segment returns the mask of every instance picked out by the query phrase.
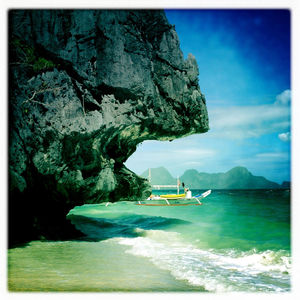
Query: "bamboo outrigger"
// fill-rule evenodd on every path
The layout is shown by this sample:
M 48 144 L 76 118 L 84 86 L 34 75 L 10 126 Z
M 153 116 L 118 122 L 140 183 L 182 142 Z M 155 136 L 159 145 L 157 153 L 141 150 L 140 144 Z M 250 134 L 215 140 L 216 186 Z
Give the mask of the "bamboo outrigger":
M 192 196 L 192 192 L 186 188 L 184 193 L 179 195 L 180 184 L 179 177 L 177 177 L 177 185 L 152 185 L 152 187 L 156 189 L 165 188 L 177 188 L 177 194 L 156 195 L 152 195 L 143 201 L 139 201 L 136 203 L 137 205 L 152 206 L 177 206 L 198 205 L 202 205 L 200 200 L 207 196 L 211 193 L 211 189 L 201 194 L 195 195 L 197 196 Z M 151 184 L 151 169 L 149 169 L 148 179 Z M 184 188 L 184 183 L 183 186 Z
M 202 205 L 201 201 L 200 200 L 204 198 L 210 194 L 212 190 L 209 190 L 203 193 L 192 197 L 191 195 L 191 191 L 187 191 L 187 193 L 185 194 L 181 194 L 175 195 L 177 194 L 162 195 L 156 196 L 152 195 L 144 201 L 138 201 L 137 205 L 152 206 L 179 206 L 198 205 Z

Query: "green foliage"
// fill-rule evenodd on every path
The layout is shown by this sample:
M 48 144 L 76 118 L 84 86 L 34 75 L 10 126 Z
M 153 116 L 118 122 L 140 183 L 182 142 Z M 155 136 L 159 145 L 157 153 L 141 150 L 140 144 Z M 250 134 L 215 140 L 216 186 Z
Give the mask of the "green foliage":
M 12 50 L 14 53 L 14 61 L 20 64 L 23 64 L 29 67 L 32 67 L 33 71 L 36 72 L 44 71 L 52 68 L 56 66 L 52 61 L 38 55 L 35 51 L 34 47 L 30 46 L 25 42 L 18 38 L 13 38 L 11 41 L 11 46 Z
M 33 66 L 33 70 L 36 71 L 38 71 L 50 69 L 56 66 L 55 65 L 53 62 L 42 57 L 40 57 L 34 62 Z
M 15 39 L 12 39 L 11 44 L 12 50 L 13 50 L 16 57 L 15 58 L 19 60 L 22 63 L 27 64 L 31 64 L 34 60 L 35 59 L 34 52 L 33 48 L 28 45 L 24 42 L 17 38 L 13 38 Z

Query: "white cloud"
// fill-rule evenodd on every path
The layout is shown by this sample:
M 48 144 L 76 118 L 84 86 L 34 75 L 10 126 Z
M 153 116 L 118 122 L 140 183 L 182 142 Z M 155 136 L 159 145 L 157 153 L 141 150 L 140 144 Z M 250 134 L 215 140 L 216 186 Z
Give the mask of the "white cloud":
M 181 158 L 186 158 L 193 159 L 198 158 L 211 157 L 215 155 L 216 153 L 216 151 L 211 149 L 187 149 L 183 148 L 185 149 L 180 149 L 171 151 L 170 155 L 174 155 Z
M 203 166 L 203 163 L 198 161 L 188 161 L 181 163 L 180 166 L 191 167 L 198 167 Z
M 290 140 L 290 132 L 285 132 L 287 133 L 282 133 L 278 134 L 279 139 L 285 142 L 291 141 Z
M 267 166 L 266 163 L 271 163 L 271 164 L 280 162 L 283 163 L 287 163 L 290 159 L 290 153 L 288 152 L 266 152 L 264 153 L 258 153 L 255 155 L 251 157 L 244 158 L 237 160 L 236 161 L 237 164 L 245 165 L 249 166 L 257 164 L 263 165 L 265 167 Z
M 268 152 L 266 153 L 260 153 L 255 155 L 255 157 L 257 160 L 264 161 L 271 161 L 269 160 L 275 161 L 288 160 L 289 158 L 290 157 L 288 152 Z
M 266 134 L 285 131 L 289 130 L 290 124 L 290 108 L 289 103 L 290 95 L 290 91 L 286 90 L 276 97 L 278 99 L 273 104 L 269 104 L 252 106 L 244 106 L 222 107 L 211 109 L 209 111 L 210 129 L 211 127 L 210 135 L 213 137 L 221 137 L 233 139 L 241 139 L 261 136 Z
M 167 147 L 167 144 L 165 149 L 151 149 L 151 151 L 136 152 L 128 159 L 127 163 L 133 161 L 139 160 L 142 162 L 151 162 L 158 166 L 167 164 L 178 163 L 176 164 L 186 161 L 191 161 L 195 162 L 197 161 L 201 162 L 201 160 L 209 158 L 215 156 L 216 152 L 215 150 L 205 149 L 197 149 L 189 148 L 185 149 L 185 148 L 173 150 L 171 146 Z
M 149 167 L 156 167 L 165 166 L 174 176 L 187 168 L 198 167 L 202 166 L 206 162 L 213 159 L 219 151 L 206 145 L 201 145 L 198 137 L 195 134 L 194 136 L 176 140 L 174 142 L 146 141 L 138 148 L 136 152 L 131 155 L 125 163 L 128 168 L 140 174 Z
M 276 100 L 275 104 L 287 105 L 290 104 L 291 98 L 291 91 L 288 89 L 284 91 L 280 94 L 276 96 Z

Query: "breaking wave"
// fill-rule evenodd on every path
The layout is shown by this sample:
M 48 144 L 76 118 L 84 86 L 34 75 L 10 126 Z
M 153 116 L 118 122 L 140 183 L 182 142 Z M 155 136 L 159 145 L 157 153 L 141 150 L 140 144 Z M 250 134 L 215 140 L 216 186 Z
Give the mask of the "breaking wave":
M 280 292 L 286 292 L 290 290 L 290 281 L 291 259 L 289 253 L 284 250 L 275 251 L 269 250 L 260 252 L 254 249 L 250 251 L 242 251 L 231 249 L 228 250 L 200 249 L 190 244 L 186 244 L 181 238 L 180 234 L 175 232 L 167 232 L 159 230 L 146 230 L 141 229 L 136 231 L 144 235 L 134 238 L 118 238 L 116 241 L 120 244 L 129 246 L 127 252 L 137 256 L 141 256 L 147 258 L 158 267 L 162 269 L 167 270 L 178 280 L 185 280 L 191 285 L 200 287 L 212 292 L 232 292 L 237 291 L 256 292 L 265 292 L 269 291 Z
M 133 215 L 129 214 L 125 214 L 116 218 L 109 218 L 89 217 L 80 215 L 76 215 L 70 214 L 68 218 L 76 228 L 86 235 L 87 239 L 93 240 L 100 240 L 112 238 L 117 237 L 137 237 L 143 235 L 145 231 L 137 230 L 140 228 L 145 230 L 148 229 L 166 229 L 175 225 L 180 225 L 189 224 L 189 222 L 182 220 L 174 218 L 168 218 L 156 216 Z

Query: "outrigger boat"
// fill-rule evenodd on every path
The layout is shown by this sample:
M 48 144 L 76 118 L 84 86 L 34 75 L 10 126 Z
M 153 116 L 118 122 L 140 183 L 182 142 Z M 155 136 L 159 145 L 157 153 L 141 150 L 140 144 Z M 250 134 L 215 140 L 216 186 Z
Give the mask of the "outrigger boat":
M 200 200 L 204 198 L 210 194 L 212 190 L 209 190 L 205 192 L 204 193 L 193 196 L 192 195 L 191 191 L 188 191 L 184 194 L 175 194 L 157 195 L 152 195 L 145 200 L 143 201 L 137 201 L 139 202 L 135 204 L 137 205 L 152 206 L 177 206 L 198 205 L 202 205 L 201 201 Z
M 197 196 L 192 196 L 192 192 L 188 189 L 184 188 L 185 186 L 183 182 L 182 185 L 184 189 L 185 193 L 179 194 L 180 186 L 180 181 L 178 176 L 176 185 L 152 185 L 152 188 L 156 189 L 165 188 L 177 188 L 177 194 L 156 195 L 152 195 L 143 201 L 138 201 L 135 205 L 152 206 L 177 206 L 198 205 L 202 205 L 200 200 L 204 198 L 210 194 L 212 190 L 209 190 L 201 194 L 195 195 Z M 148 178 L 150 184 L 151 182 L 151 170 L 149 167 L 149 173 Z
M 185 193 L 179 194 L 180 184 L 179 177 L 177 177 L 177 185 L 152 185 L 153 189 L 168 188 L 177 188 L 177 194 L 154 195 L 152 195 L 145 200 L 137 201 L 136 205 L 147 206 L 179 206 L 198 205 L 202 205 L 200 200 L 206 197 L 211 194 L 211 190 L 208 190 L 204 193 L 193 196 L 191 191 L 187 188 L 184 188 L 185 186 L 183 182 L 182 185 L 184 189 Z M 151 183 L 151 169 L 149 169 L 149 183 Z M 105 206 L 109 206 L 110 202 L 107 202 Z

